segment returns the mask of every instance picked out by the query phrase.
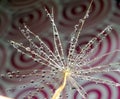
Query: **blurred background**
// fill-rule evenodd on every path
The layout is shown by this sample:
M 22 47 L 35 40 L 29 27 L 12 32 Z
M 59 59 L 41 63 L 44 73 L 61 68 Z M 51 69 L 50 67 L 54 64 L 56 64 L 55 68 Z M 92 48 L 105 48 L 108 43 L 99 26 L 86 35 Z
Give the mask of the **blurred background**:
M 31 59 L 19 53 L 11 46 L 10 47 L 9 41 L 12 40 L 21 43 L 26 43 L 25 37 L 20 33 L 19 27 L 22 27 L 24 22 L 29 28 L 29 29 L 39 36 L 50 48 L 50 49 L 54 51 L 53 37 L 51 25 L 49 19 L 44 10 L 45 6 L 50 12 L 53 7 L 54 11 L 55 22 L 58 28 L 62 42 L 64 46 L 64 51 L 67 56 L 69 43 L 71 37 L 74 30 L 74 25 L 78 23 L 79 19 L 83 17 L 89 5 L 91 0 L 0 0 L 0 74 L 5 74 L 10 71 L 16 71 L 18 70 L 24 74 L 24 70 L 32 70 L 36 68 L 39 69 L 43 69 L 44 67 L 37 63 L 36 63 Z M 93 56 L 95 57 L 103 54 L 120 48 L 120 26 L 119 28 L 120 20 L 120 0 L 94 0 L 90 11 L 90 15 L 85 24 L 82 32 L 79 39 L 77 50 L 89 41 L 93 37 L 94 37 L 108 25 L 111 24 L 113 25 L 113 29 L 110 35 L 106 37 L 106 39 L 97 47 Z M 24 87 L 25 84 L 30 82 L 28 79 L 21 82 L 15 79 L 8 79 L 10 78 L 2 79 L 0 77 L 0 95 L 3 95 L 11 97 L 15 99 L 29 99 L 24 97 L 28 91 L 34 91 L 35 89 L 30 86 Z M 96 84 L 92 82 L 80 82 L 83 87 L 84 87 L 88 94 L 88 99 L 120 99 L 120 87 L 114 87 L 104 84 Z M 33 99 L 50 99 L 51 92 L 50 94 L 49 90 L 53 88 L 54 84 L 51 84 L 51 86 L 44 85 L 48 88 L 47 89 L 41 90 L 38 95 L 34 96 Z M 94 64 L 98 65 L 102 62 L 103 63 L 107 61 L 108 63 L 116 60 L 119 61 L 119 56 L 115 53 L 99 60 Z M 120 83 L 119 73 L 110 73 L 99 75 L 102 77 Z M 69 95 L 68 99 L 82 99 L 75 89 L 71 94 L 67 89 L 64 93 L 69 92 L 70 97 Z M 13 89 L 7 91 L 8 87 Z M 24 85 L 18 88 L 17 85 Z

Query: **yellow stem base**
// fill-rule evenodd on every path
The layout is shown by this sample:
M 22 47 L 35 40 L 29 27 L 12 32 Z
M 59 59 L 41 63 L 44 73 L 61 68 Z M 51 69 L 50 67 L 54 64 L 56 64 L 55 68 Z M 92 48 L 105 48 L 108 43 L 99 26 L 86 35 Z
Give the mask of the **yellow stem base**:
M 71 71 L 67 70 L 63 73 L 65 73 L 64 76 L 64 80 L 62 84 L 55 92 L 52 98 L 53 99 L 59 99 L 61 93 L 65 87 L 67 79 L 67 76 L 71 73 L 69 72 Z

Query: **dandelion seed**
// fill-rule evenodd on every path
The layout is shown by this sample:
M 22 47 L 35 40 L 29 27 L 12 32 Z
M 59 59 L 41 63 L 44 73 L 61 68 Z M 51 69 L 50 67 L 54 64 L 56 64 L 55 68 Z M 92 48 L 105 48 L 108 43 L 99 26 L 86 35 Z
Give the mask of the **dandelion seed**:
M 78 83 L 76 79 L 79 78 L 83 80 L 92 81 L 96 83 L 101 83 L 110 85 L 115 86 L 120 86 L 120 83 L 115 82 L 108 80 L 91 76 L 91 74 L 111 72 L 115 71 L 120 72 L 120 71 L 117 67 L 120 66 L 120 63 L 112 63 L 98 66 L 94 67 L 90 67 L 86 69 L 82 68 L 87 65 L 88 65 L 97 60 L 105 56 L 107 56 L 113 53 L 120 52 L 120 50 L 116 50 L 105 54 L 101 56 L 93 58 L 94 59 L 89 59 L 89 53 L 93 53 L 95 49 L 103 40 L 110 32 L 112 28 L 111 25 L 107 26 L 104 30 L 95 37 L 88 42 L 81 50 L 80 53 L 77 54 L 75 51 L 76 45 L 78 41 L 78 39 L 84 24 L 86 20 L 89 16 L 90 8 L 92 4 L 93 0 L 92 0 L 84 17 L 82 18 L 84 19 L 80 19 L 78 24 L 76 25 L 75 26 L 74 34 L 71 38 L 70 42 L 70 46 L 67 58 L 65 57 L 62 45 L 57 28 L 54 21 L 53 10 L 52 8 L 52 14 L 49 13 L 47 9 L 45 9 L 45 10 L 47 14 L 50 19 L 52 25 L 54 41 L 55 51 L 55 53 L 50 50 L 49 48 L 38 36 L 31 32 L 25 24 L 23 29 L 20 29 L 22 33 L 28 41 L 29 41 L 30 45 L 29 47 L 26 47 L 22 44 L 17 43 L 13 41 L 10 41 L 11 45 L 15 48 L 20 52 L 30 57 L 35 61 L 49 68 L 40 71 L 36 69 L 31 72 L 33 73 L 24 74 L 24 75 L 19 72 L 20 71 L 9 73 L 6 75 L 10 78 L 15 78 L 13 77 L 19 78 L 19 81 L 23 80 L 20 78 L 26 78 L 32 76 L 34 76 L 38 78 L 40 78 L 43 80 L 37 79 L 39 80 L 35 80 L 31 79 L 30 82 L 33 83 L 37 82 L 38 81 L 41 83 L 46 81 L 48 79 L 49 81 L 53 81 L 51 80 L 51 76 L 54 80 L 55 78 L 62 81 L 61 83 L 62 83 L 56 90 L 51 99 L 59 99 L 63 90 L 67 84 L 68 83 L 70 83 L 71 87 L 72 88 L 76 89 L 81 96 L 85 99 L 87 98 L 87 94 L 83 87 L 80 85 Z M 39 46 L 36 45 L 32 38 L 33 37 L 39 41 Z M 35 95 L 33 93 L 27 98 L 31 98 L 31 97 Z M 38 88 L 36 88 L 36 91 L 38 92 L 41 90 Z M 5 75 L 1 73 L 1 77 L 5 77 Z M 93 45 L 95 45 L 94 49 L 90 47 Z M 113 69 L 113 65 L 114 66 L 116 65 L 116 68 Z M 44 88 L 46 87 L 42 87 L 41 89 Z

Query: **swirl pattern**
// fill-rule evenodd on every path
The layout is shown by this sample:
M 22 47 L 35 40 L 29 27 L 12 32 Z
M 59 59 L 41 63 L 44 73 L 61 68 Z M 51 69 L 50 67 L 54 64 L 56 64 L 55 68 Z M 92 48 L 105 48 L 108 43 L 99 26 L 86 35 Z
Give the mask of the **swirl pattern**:
M 119 1 L 117 4 L 116 2 L 116 7 L 114 9 L 112 13 L 113 13 L 111 19 L 110 19 L 112 23 L 120 24 L 118 23 L 120 23 L 119 19 L 120 15 L 119 9 L 120 11 L 120 6 Z
M 40 36 L 40 38 L 43 37 L 42 39 L 54 53 L 54 46 L 51 41 L 52 37 L 50 33 L 51 29 L 49 25 L 50 23 L 44 10 L 44 7 L 51 11 L 52 6 L 54 8 L 54 12 L 55 20 L 58 26 L 58 29 L 63 32 L 61 37 L 65 47 L 66 48 L 65 53 L 67 56 L 69 46 L 66 42 L 66 37 L 68 40 L 68 32 L 70 33 L 74 30 L 73 26 L 77 23 L 79 19 L 83 17 L 86 11 L 91 0 L 80 0 L 82 1 L 76 0 L 38 0 L 0 0 L 0 57 L 0 73 L 4 72 L 6 74 L 13 71 L 20 71 L 20 78 L 11 78 L 13 79 L 7 78 L 0 79 L 0 94 L 12 97 L 16 99 L 28 99 L 28 97 L 33 97 L 30 99 L 44 99 L 42 98 L 51 99 L 51 93 L 53 94 L 63 79 L 57 80 L 60 74 L 57 75 L 57 78 L 51 77 L 51 73 L 46 75 L 50 75 L 44 79 L 42 78 L 41 73 L 39 72 L 40 77 L 35 76 L 30 73 L 34 71 L 33 70 L 37 68 L 39 71 L 43 70 L 43 67 L 46 71 L 47 68 L 35 62 L 30 58 L 26 57 L 26 56 L 16 52 L 15 50 L 11 49 L 2 41 L 3 39 L 7 41 L 10 40 L 14 40 L 19 41 L 23 43 L 26 43 L 18 28 L 24 23 L 28 25 L 33 32 Z M 80 37 L 76 49 L 77 53 L 79 53 L 81 49 L 90 39 L 94 37 L 108 24 L 120 24 L 120 5 L 114 1 L 110 0 L 94 0 L 90 13 L 90 17 L 88 18 Z M 114 88 L 111 86 L 104 84 L 96 84 L 92 82 L 85 82 L 80 81 L 79 83 L 84 87 L 88 94 L 88 99 L 120 99 L 120 88 Z M 90 54 L 90 59 L 97 57 L 109 52 L 120 48 L 120 36 L 119 31 L 113 29 L 111 34 L 106 37 L 103 42 L 100 43 L 92 54 Z M 118 53 L 113 53 L 113 54 L 103 57 L 95 62 L 92 63 L 91 66 L 95 66 L 103 64 L 107 64 L 115 61 L 119 59 Z M 80 99 L 81 97 L 76 90 L 70 90 L 68 85 L 66 89 L 61 93 L 63 94 L 62 99 Z M 112 72 L 111 74 L 109 73 L 98 75 L 102 78 L 112 80 L 110 81 L 120 82 L 119 76 L 120 74 L 116 72 Z M 10 91 L 6 91 L 7 85 L 12 85 L 7 87 L 12 87 Z M 25 73 L 31 74 L 28 78 L 24 78 L 23 75 L 28 75 Z M 31 79 L 35 80 L 37 83 L 30 84 Z M 47 84 L 50 80 L 50 84 Z M 36 91 L 36 86 L 38 88 Z
M 12 66 L 17 69 L 20 70 L 26 70 L 36 68 L 40 68 L 38 69 L 42 68 L 41 69 L 45 66 L 40 66 L 39 63 L 34 62 L 33 59 L 26 57 L 26 55 L 20 54 L 19 54 L 15 51 L 13 51 L 11 57 L 11 66 Z M 53 46 L 50 40 L 46 39 L 47 38 L 42 38 L 45 43 L 46 41 L 46 43 L 52 51 L 53 49 L 54 51 Z
M 83 85 L 87 91 L 88 95 L 88 99 L 92 99 L 90 98 L 95 99 L 113 99 L 113 96 L 115 99 L 119 99 L 120 95 L 119 96 L 119 91 L 120 89 L 118 88 L 113 88 L 113 86 L 111 86 L 104 84 L 98 84 L 91 82 L 86 82 L 88 83 L 84 83 Z M 100 76 L 104 79 L 107 79 L 118 82 L 117 77 L 119 77 L 119 74 L 115 73 L 111 74 L 113 75 L 109 74 L 104 74 Z M 74 92 L 73 98 L 71 99 L 79 99 L 79 95 L 78 92 Z
M 6 48 L 3 41 L 1 41 L 0 44 L 0 71 L 2 71 L 3 67 L 4 67 L 6 62 L 7 62 L 7 58 L 6 60 L 7 56 Z
M 10 14 L 6 11 L 8 10 L 4 10 L 4 12 L 2 7 L 0 7 L 0 38 L 6 37 L 4 36 L 7 34 L 9 23 L 10 25 L 10 15 L 7 14 Z
M 23 38 L 18 28 L 24 23 L 28 25 L 30 27 L 31 31 L 32 31 L 37 34 L 39 33 L 39 34 L 44 31 L 48 29 L 49 25 L 48 26 L 49 21 L 48 23 L 48 18 L 45 16 L 47 16 L 44 10 L 44 8 L 45 6 L 48 10 L 49 8 L 49 12 L 51 9 L 51 5 L 54 8 L 56 13 L 57 13 L 57 9 L 55 3 L 51 1 L 49 1 L 49 3 L 41 1 L 38 3 L 36 4 L 38 5 L 35 5 L 31 7 L 31 6 L 27 8 L 24 7 L 19 10 L 19 9 L 16 11 L 13 10 L 12 14 L 13 18 L 12 16 L 12 21 L 9 33 L 7 36 L 8 39 L 12 39 L 21 40 Z M 23 4 L 25 3 L 23 2 L 22 2 Z M 30 0 L 32 1 L 34 0 Z M 27 1 L 26 2 L 27 4 Z M 55 15 L 56 17 L 56 14 Z
M 66 32 L 71 32 L 71 30 L 74 30 L 70 28 L 73 27 L 77 22 L 78 24 L 78 20 L 83 17 L 84 13 L 85 15 L 85 11 L 86 11 L 89 4 L 89 2 L 85 1 L 84 0 L 79 2 L 80 1 L 75 0 L 77 1 L 73 1 L 71 0 L 71 2 L 65 3 L 63 5 L 62 14 L 62 18 L 60 19 L 59 24 L 62 29 L 64 28 L 66 30 L 70 30 Z M 99 1 L 94 1 L 94 4 L 93 2 L 92 8 L 90 12 L 90 16 L 87 21 L 86 25 L 84 27 L 85 30 L 87 28 L 88 29 L 92 27 L 97 26 L 95 25 L 103 21 L 103 19 L 107 16 L 109 16 L 111 9 L 110 11 L 110 7 L 112 10 L 112 4 L 110 0 L 97 0 Z

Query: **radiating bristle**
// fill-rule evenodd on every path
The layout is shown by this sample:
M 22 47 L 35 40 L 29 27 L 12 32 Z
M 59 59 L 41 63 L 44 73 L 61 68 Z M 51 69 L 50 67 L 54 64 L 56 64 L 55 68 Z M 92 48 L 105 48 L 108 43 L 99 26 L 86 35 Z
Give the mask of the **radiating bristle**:
M 31 87 L 33 84 L 33 91 L 35 88 L 35 92 L 29 91 L 28 95 L 23 98 L 26 99 L 34 99 L 35 94 L 40 92 L 44 93 L 43 91 L 46 87 L 52 91 L 49 92 L 56 94 L 53 94 L 52 99 L 62 99 L 62 94 L 61 94 L 68 82 L 69 84 L 70 82 L 71 89 L 76 89 L 78 92 L 82 97 L 82 98 L 86 99 L 88 95 L 83 86 L 78 84 L 78 79 L 95 82 L 95 83 L 100 84 L 98 83 L 106 84 L 114 86 L 120 86 L 120 82 L 111 81 L 106 79 L 94 77 L 95 76 L 91 74 L 102 74 L 110 72 L 120 72 L 119 68 L 120 64 L 119 62 L 109 63 L 92 67 L 91 64 L 96 61 L 106 56 L 108 56 L 115 53 L 119 53 L 120 52 L 119 48 L 111 52 L 106 53 L 102 55 L 91 59 L 89 54 L 93 54 L 95 50 L 102 41 L 108 36 L 112 29 L 111 25 L 109 25 L 95 37 L 93 38 L 82 48 L 81 49 L 80 53 L 76 53 L 76 48 L 80 34 L 83 28 L 83 26 L 86 20 L 89 16 L 90 9 L 92 4 L 93 0 L 92 0 L 85 15 L 82 19 L 79 20 L 79 23 L 74 26 L 75 28 L 73 36 L 71 37 L 69 50 L 68 51 L 68 56 L 65 56 L 62 44 L 62 42 L 59 35 L 57 27 L 54 21 L 53 8 L 51 15 L 45 7 L 45 10 L 49 18 L 52 25 L 52 26 L 55 51 L 54 53 L 37 35 L 30 31 L 30 29 L 24 24 L 24 28 L 19 28 L 21 32 L 28 42 L 28 46 L 23 45 L 25 44 L 14 42 L 16 41 L 10 41 L 10 44 L 19 52 L 28 56 L 34 60 L 34 61 L 39 63 L 45 67 L 42 69 L 36 68 L 31 70 L 25 71 L 11 71 L 4 73 L 0 74 L 0 78 L 5 80 L 9 80 L 12 82 L 19 82 L 23 84 L 22 88 Z M 54 88 L 50 86 L 53 83 L 54 87 Z M 37 45 L 34 39 L 35 39 L 38 43 Z M 68 97 L 68 94 L 66 94 L 66 97 Z

